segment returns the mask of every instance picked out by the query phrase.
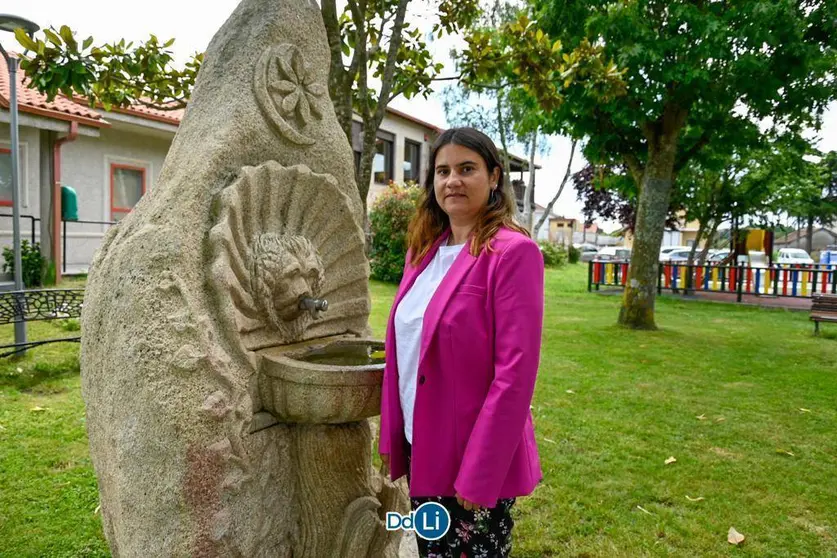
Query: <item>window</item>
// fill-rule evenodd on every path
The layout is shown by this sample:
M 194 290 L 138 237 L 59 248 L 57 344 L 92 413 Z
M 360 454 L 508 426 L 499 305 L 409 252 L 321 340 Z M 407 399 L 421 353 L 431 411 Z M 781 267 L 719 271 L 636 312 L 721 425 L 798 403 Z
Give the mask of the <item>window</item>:
M 0 206 L 12 206 L 12 159 L 10 149 L 0 148 Z
M 375 183 L 385 184 L 393 179 L 393 141 L 381 138 L 376 138 L 376 152 L 373 161 L 373 175 Z
M 111 221 L 118 221 L 128 214 L 144 194 L 146 190 L 146 172 L 144 168 L 120 164 L 111 164 Z
M 418 182 L 421 180 L 420 173 L 421 149 L 421 144 L 409 140 L 405 140 L 404 156 L 403 165 L 404 181 L 411 181 Z

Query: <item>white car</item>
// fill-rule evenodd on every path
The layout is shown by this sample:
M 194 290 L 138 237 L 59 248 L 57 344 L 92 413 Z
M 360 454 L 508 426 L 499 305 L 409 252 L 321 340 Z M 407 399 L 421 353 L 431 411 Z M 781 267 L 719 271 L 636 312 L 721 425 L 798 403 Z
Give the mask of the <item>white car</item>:
M 778 257 L 776 261 L 777 264 L 792 265 L 790 266 L 799 265 L 807 265 L 816 263 L 805 250 L 794 248 L 784 248 L 779 250 Z
M 711 251 L 707 261 L 714 262 L 718 263 L 726 260 L 730 253 L 729 249 L 719 249 Z
M 672 252 L 686 250 L 688 251 L 692 248 L 688 246 L 667 246 L 660 249 L 659 262 L 669 261 Z
M 630 261 L 631 250 L 627 248 L 610 246 L 601 248 L 597 253 L 595 257 L 595 261 L 609 261 L 613 260 L 626 261 Z

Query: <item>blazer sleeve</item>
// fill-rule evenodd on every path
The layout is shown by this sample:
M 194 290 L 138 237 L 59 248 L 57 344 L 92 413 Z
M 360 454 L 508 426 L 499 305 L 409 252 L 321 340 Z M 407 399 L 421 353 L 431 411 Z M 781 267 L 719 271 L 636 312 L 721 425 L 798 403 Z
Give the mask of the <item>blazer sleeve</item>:
M 510 245 L 502 254 L 496 268 L 493 298 L 494 336 L 494 377 L 467 444 L 455 484 L 456 491 L 464 498 L 486 507 L 495 506 L 529 415 L 539 363 L 542 331 L 544 267 L 543 258 L 536 243 L 526 239 Z
M 385 346 L 385 366 L 382 389 L 381 400 L 381 409 L 379 435 L 378 441 L 379 449 L 379 454 L 391 454 L 390 443 L 389 406 L 388 384 L 391 380 L 387 377 L 391 374 L 392 364 L 397 357 L 395 347 L 389 347 Z M 397 299 L 401 287 L 399 284 L 399 288 L 393 301 L 393 306 L 390 311 L 390 318 L 387 325 L 387 330 L 385 339 L 395 339 L 394 331 L 390 333 L 389 329 L 394 327 L 394 304 Z M 409 269 L 410 263 L 411 253 L 408 249 L 405 259 L 404 268 L 404 274 Z

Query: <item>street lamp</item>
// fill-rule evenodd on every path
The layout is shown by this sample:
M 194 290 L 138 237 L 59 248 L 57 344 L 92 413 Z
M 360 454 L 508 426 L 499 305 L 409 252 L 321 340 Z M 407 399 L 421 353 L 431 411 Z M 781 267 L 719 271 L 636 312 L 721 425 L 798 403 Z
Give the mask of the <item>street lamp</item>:
M 20 199 L 19 166 L 18 113 L 16 85 L 17 81 L 18 58 L 9 56 L 0 43 L 0 52 L 6 61 L 9 71 L 10 97 L 10 130 L 12 169 L 13 238 L 14 260 L 14 275 L 15 291 L 19 292 L 23 291 L 20 228 Z M 39 26 L 31 21 L 12 15 L 0 14 L 0 30 L 13 32 L 18 28 L 23 28 L 26 33 L 31 35 L 39 30 Z M 26 343 L 26 325 L 21 314 L 21 319 L 15 322 L 15 344 Z M 21 294 L 17 299 L 17 305 L 22 314 L 24 309 L 25 299 Z

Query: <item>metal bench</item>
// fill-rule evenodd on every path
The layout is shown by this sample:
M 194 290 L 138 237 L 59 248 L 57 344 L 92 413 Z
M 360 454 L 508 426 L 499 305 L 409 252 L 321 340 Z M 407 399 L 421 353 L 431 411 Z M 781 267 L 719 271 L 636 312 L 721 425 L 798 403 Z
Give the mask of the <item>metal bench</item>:
M 84 289 L 34 289 L 31 290 L 0 292 L 0 325 L 5 325 L 23 322 L 72 318 L 80 318 L 84 293 Z M 69 337 L 0 345 L 0 350 L 11 349 L 1 354 L 0 359 L 40 345 L 56 342 L 80 342 L 81 336 Z
M 829 294 L 819 294 L 813 296 L 813 301 L 811 311 L 810 320 L 815 323 L 815 335 L 819 334 L 819 322 L 826 322 L 837 323 L 837 295 Z

